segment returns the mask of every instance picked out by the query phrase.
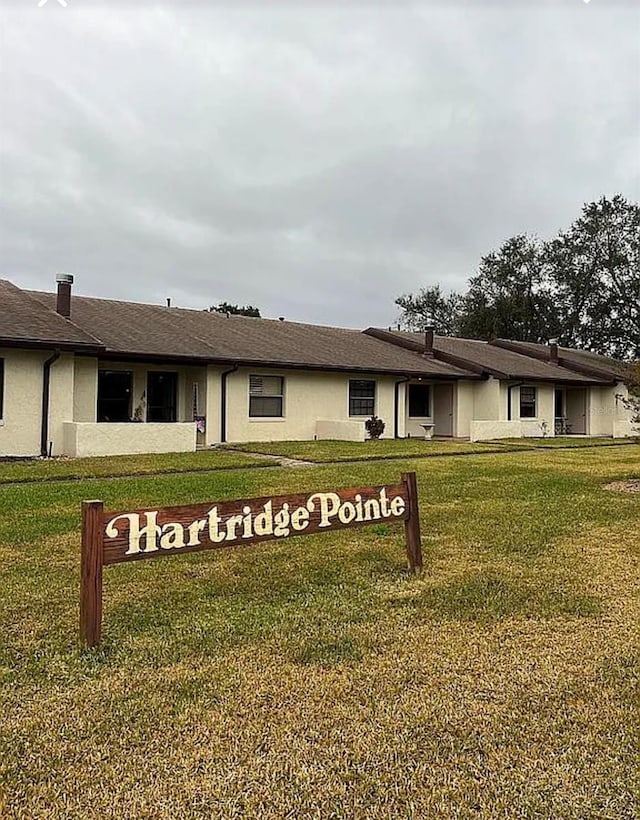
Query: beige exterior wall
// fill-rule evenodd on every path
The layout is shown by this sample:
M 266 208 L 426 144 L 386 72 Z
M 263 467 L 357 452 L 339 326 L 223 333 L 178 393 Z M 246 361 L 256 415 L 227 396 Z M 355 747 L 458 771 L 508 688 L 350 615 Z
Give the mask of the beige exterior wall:
M 0 356 L 4 361 L 4 407 L 0 424 L 0 456 L 35 456 L 40 454 L 43 371 L 44 362 L 51 356 L 53 351 L 33 351 L 1 349 Z M 52 454 L 57 455 L 63 453 L 63 423 L 73 417 L 73 386 L 74 378 L 73 355 L 64 353 L 51 367 L 48 440 L 52 445 Z
M 76 357 L 74 363 L 73 421 L 80 422 L 95 422 L 97 414 L 97 405 L 98 363 L 96 358 L 84 357 Z
M 555 384 L 529 383 L 536 388 L 536 415 L 533 419 L 528 418 L 522 419 L 522 436 L 527 437 L 553 436 L 555 427 L 554 398 Z M 512 418 L 520 421 L 520 401 L 519 388 L 513 388 L 512 393 Z
M 183 452 L 196 451 L 196 430 L 195 423 L 83 423 L 69 422 L 64 425 L 64 454 L 73 457 L 82 457 L 153 453 Z
M 506 418 L 506 414 L 503 408 L 503 403 L 506 408 L 506 395 L 504 387 L 499 380 L 490 377 L 489 379 L 476 382 L 474 385 L 473 420 L 489 420 L 496 421 Z
M 40 454 L 42 383 L 43 363 L 49 355 L 43 353 L 0 348 L 0 356 L 4 361 L 4 394 L 2 418 L 0 422 L 0 456 L 31 456 Z
M 51 366 L 48 438 L 51 446 L 52 455 L 60 455 L 64 453 L 64 424 L 73 418 L 74 398 L 74 354 L 64 354 Z
M 349 417 L 349 379 L 371 379 L 377 382 L 375 412 L 386 424 L 384 438 L 394 437 L 394 385 L 396 380 L 392 377 L 362 374 L 332 373 L 308 371 L 249 368 L 244 367 L 228 376 L 227 411 L 227 442 L 294 440 L 311 440 L 317 435 L 317 421 L 365 421 L 367 417 Z M 253 419 L 249 417 L 249 375 L 284 376 L 284 417 L 275 419 Z
M 458 437 L 466 438 L 470 437 L 471 431 L 471 425 L 474 415 L 475 389 L 480 382 L 474 382 L 458 381 L 456 392 L 457 397 L 455 405 L 456 410 L 455 429 L 454 434 Z
M 618 383 L 617 385 L 590 389 L 588 403 L 588 418 L 590 435 L 619 438 L 630 437 L 636 435 L 630 420 L 632 413 L 626 408 L 622 399 L 628 398 L 628 390 L 624 384 Z

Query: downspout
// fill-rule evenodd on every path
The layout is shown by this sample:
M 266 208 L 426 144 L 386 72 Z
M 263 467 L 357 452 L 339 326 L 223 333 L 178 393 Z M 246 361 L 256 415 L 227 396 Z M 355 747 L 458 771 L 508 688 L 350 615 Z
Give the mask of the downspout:
M 395 382 L 394 387 L 394 438 L 399 439 L 399 386 L 410 381 L 410 377 L 406 376 Z
M 49 414 L 50 392 L 50 373 L 52 365 L 60 358 L 61 352 L 57 349 L 43 364 L 42 408 L 41 425 L 41 443 L 40 450 L 41 456 L 46 458 L 49 454 L 48 450 L 49 446 Z
M 512 420 L 512 389 L 523 386 L 525 382 L 517 382 L 519 383 L 512 384 L 508 386 L 507 399 L 507 420 L 510 421 Z
M 234 364 L 231 368 L 221 373 L 221 401 L 220 424 L 220 437 L 221 443 L 225 443 L 227 435 L 227 377 L 238 370 L 238 364 Z

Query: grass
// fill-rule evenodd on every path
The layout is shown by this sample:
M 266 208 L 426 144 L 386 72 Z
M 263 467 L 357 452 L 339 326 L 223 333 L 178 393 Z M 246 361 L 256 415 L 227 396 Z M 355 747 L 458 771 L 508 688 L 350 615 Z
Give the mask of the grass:
M 41 481 L 52 480 L 171 473 L 190 471 L 204 471 L 270 464 L 277 464 L 275 460 L 271 462 L 227 450 L 216 449 L 187 453 L 152 454 L 85 458 L 79 459 L 58 458 L 50 459 L 8 460 L 0 461 L 0 483 Z
M 436 441 L 413 438 L 414 439 L 386 439 L 351 442 L 333 440 L 313 441 L 259 442 L 252 443 L 227 445 L 231 450 L 243 452 L 252 452 L 303 460 L 319 463 L 398 458 L 402 458 L 485 452 L 496 450 L 496 444 L 483 444 L 464 441 Z
M 529 449 L 533 447 L 556 448 L 577 448 L 605 446 L 620 446 L 624 444 L 636 444 L 632 439 L 625 440 L 606 438 L 575 437 L 559 436 L 558 437 L 503 439 L 496 443 L 508 446 Z
M 104 642 L 97 651 L 81 650 L 76 641 L 79 503 L 88 489 L 73 482 L 0 486 L 0 816 L 10 818 L 237 818 L 328 817 L 633 818 L 636 814 L 637 713 L 640 629 L 640 506 L 637 496 L 603 490 L 604 483 L 640 475 L 640 445 L 596 449 L 528 451 L 459 459 L 434 458 L 345 465 L 97 480 L 89 489 L 112 509 L 394 481 L 406 468 L 418 471 L 425 570 L 419 579 L 406 575 L 401 525 L 384 525 L 105 569 Z

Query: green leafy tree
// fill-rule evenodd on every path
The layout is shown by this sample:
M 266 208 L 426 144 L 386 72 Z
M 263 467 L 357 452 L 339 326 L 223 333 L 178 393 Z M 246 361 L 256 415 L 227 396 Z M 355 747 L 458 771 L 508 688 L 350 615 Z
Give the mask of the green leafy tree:
M 249 305 L 243 306 L 235 305 L 225 302 L 219 302 L 221 303 L 209 307 L 209 312 L 216 312 L 225 314 L 249 316 L 252 317 L 261 318 L 260 310 L 256 307 Z
M 415 294 L 409 294 L 398 297 L 395 302 L 401 309 L 401 323 L 407 330 L 418 331 L 434 325 L 442 335 L 457 335 L 461 332 L 460 325 L 464 300 L 460 294 L 453 292 L 447 294 L 443 293 L 439 285 L 430 287 L 421 289 Z
M 419 330 L 433 323 L 441 334 L 488 340 L 497 337 L 544 343 L 555 337 L 563 344 L 627 360 L 640 359 L 640 206 L 618 195 L 585 205 L 581 216 L 565 231 L 547 243 L 526 235 L 511 237 L 497 250 L 483 257 L 465 292 L 443 293 L 438 284 L 395 299 L 401 310 L 400 322 L 406 329 Z
M 558 327 L 558 316 L 549 290 L 544 261 L 544 245 L 535 237 L 520 235 L 507 240 L 498 250 L 483 257 L 476 275 L 470 279 L 469 288 L 463 300 L 463 309 L 460 321 L 461 335 L 471 338 L 488 339 L 499 337 L 521 341 L 544 342 L 556 335 Z
M 560 313 L 561 328 L 558 337 L 566 344 L 629 360 L 640 358 L 640 207 L 617 194 L 611 199 L 604 198 L 584 206 L 582 216 L 548 245 L 546 257 L 552 278 L 552 288 Z

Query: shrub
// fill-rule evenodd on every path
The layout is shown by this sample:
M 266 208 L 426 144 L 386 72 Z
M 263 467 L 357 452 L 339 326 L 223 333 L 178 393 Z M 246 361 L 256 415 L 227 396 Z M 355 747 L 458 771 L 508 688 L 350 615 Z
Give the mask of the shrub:
M 383 433 L 385 428 L 385 422 L 374 414 L 374 415 L 365 422 L 365 427 L 370 439 L 379 439 Z

